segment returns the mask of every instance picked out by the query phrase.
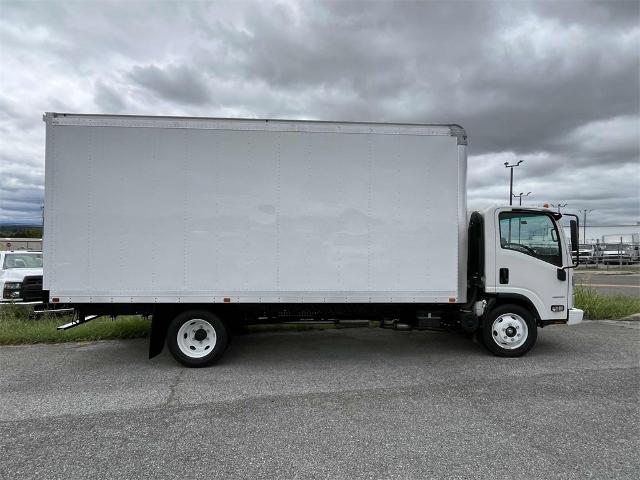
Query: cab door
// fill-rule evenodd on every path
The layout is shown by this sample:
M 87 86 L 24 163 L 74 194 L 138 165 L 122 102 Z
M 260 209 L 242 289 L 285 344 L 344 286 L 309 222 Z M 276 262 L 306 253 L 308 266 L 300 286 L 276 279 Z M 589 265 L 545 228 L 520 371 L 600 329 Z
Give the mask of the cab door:
M 550 213 L 534 211 L 498 210 L 495 218 L 498 229 L 495 248 L 495 271 L 496 293 L 525 296 L 532 302 L 538 311 L 541 320 L 567 319 L 569 305 L 568 297 L 571 278 L 567 271 L 562 269 L 566 255 L 566 242 L 561 230 Z

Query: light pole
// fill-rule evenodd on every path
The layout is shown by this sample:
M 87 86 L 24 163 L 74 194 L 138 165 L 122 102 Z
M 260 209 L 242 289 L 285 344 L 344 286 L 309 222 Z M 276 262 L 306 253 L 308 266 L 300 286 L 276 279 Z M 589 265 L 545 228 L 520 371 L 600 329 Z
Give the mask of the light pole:
M 504 163 L 505 168 L 509 168 L 510 170 L 510 201 L 509 205 L 511 206 L 513 203 L 512 204 L 513 198 L 513 169 L 523 163 L 523 160 L 519 160 L 516 164 L 511 165 L 507 162 Z
M 523 205 L 522 204 L 522 199 L 523 195 L 525 197 L 529 196 L 532 192 L 527 192 L 529 193 L 525 194 L 522 192 L 518 195 L 513 194 L 513 197 L 518 197 L 519 199 L 519 206 Z
M 582 209 L 578 211 L 584 212 L 583 213 L 583 240 L 586 244 L 586 222 L 587 214 L 593 211 L 593 209 Z
M 555 204 L 557 205 L 551 204 L 553 207 L 557 207 L 558 213 L 561 213 L 561 211 L 560 209 L 565 207 L 569 204 L 564 203 L 566 204 Z

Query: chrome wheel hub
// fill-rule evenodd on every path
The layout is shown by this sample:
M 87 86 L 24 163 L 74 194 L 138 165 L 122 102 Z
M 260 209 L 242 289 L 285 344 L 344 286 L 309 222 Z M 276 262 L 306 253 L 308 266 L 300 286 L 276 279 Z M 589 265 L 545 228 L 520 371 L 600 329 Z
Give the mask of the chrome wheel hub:
M 519 315 L 511 313 L 506 313 L 496 318 L 492 326 L 492 337 L 496 344 L 505 349 L 517 349 L 525 343 L 528 337 L 528 328 L 525 320 Z
M 193 319 L 184 323 L 177 332 L 177 343 L 180 350 L 184 355 L 193 358 L 200 358 L 210 354 L 217 342 L 217 336 L 214 328 L 209 322 L 203 319 Z

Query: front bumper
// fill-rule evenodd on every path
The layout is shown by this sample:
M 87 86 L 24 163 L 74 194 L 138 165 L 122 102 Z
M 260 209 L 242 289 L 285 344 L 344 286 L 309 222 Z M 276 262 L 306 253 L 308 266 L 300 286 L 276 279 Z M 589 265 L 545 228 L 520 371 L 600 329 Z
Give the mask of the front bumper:
M 575 308 L 571 308 L 570 310 L 569 308 L 569 314 L 568 318 L 567 325 L 576 325 L 582 322 L 584 314 L 584 311 L 580 309 Z

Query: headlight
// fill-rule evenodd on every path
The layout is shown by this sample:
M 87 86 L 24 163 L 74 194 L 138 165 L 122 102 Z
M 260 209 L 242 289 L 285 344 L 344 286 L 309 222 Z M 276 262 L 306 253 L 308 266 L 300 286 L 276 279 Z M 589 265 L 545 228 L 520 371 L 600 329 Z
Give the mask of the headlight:
M 21 282 L 8 282 L 4 284 L 4 289 L 2 295 L 2 299 L 16 299 L 20 298 Z

